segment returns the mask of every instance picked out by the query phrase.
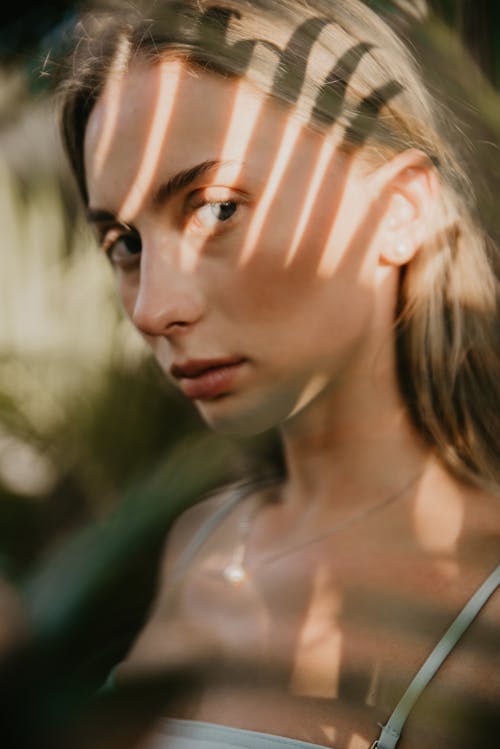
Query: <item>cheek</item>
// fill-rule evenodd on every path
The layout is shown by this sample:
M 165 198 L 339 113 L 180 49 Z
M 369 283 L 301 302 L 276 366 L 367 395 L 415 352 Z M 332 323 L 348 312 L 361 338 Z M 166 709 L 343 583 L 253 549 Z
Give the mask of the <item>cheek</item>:
M 374 271 L 371 252 L 374 230 L 373 218 L 370 209 L 360 201 L 359 189 L 346 187 L 341 194 L 329 190 L 317 196 L 313 204 L 306 201 L 303 195 L 292 192 L 288 197 L 283 195 L 271 210 L 260 234 L 259 241 L 245 267 L 264 288 L 269 288 L 271 279 L 289 288 L 291 293 L 296 289 L 311 287 L 322 281 L 331 281 L 337 278 L 349 287 L 360 283 L 369 285 Z
M 231 320 L 231 325 L 245 331 L 247 339 L 266 360 L 285 363 L 292 369 L 321 362 L 339 354 L 341 349 L 365 336 L 373 311 L 374 297 L 370 289 L 360 281 L 352 281 L 352 274 L 339 272 L 330 279 L 319 278 L 316 273 L 306 273 L 300 263 L 286 270 L 266 257 L 264 248 L 259 262 L 256 256 L 254 263 L 226 284 L 226 288 L 231 288 L 232 315 L 224 315 Z
M 354 305 L 364 306 L 370 301 L 374 269 L 370 253 L 370 237 L 358 230 L 362 219 L 360 214 L 347 199 L 334 216 L 331 210 L 331 201 L 319 197 L 307 224 L 301 227 L 294 205 L 286 202 L 276 208 L 273 222 L 266 225 L 257 248 L 249 260 L 241 267 L 231 268 L 231 278 L 224 279 L 226 291 L 231 288 L 231 298 L 237 302 L 236 309 L 246 316 L 253 315 L 255 320 L 266 325 L 279 321 L 290 328 L 290 333 L 297 326 L 301 329 L 310 324 L 318 327 L 333 314 L 351 319 L 354 315 Z M 245 240 L 243 234 L 237 244 Z M 326 273 L 327 260 L 330 265 Z

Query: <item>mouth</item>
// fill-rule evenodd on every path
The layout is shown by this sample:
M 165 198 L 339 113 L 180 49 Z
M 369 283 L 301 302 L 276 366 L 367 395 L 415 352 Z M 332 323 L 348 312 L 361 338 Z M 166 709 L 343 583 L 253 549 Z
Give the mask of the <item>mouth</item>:
M 205 360 L 189 360 L 182 364 L 173 364 L 170 370 L 171 374 L 179 383 L 180 388 L 185 395 L 194 400 L 210 400 L 228 393 L 241 368 L 247 361 L 242 357 L 232 358 Z

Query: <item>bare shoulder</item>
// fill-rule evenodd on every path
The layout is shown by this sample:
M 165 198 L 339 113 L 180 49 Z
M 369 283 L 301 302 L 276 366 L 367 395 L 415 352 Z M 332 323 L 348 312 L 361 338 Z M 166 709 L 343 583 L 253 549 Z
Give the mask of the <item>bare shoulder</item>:
M 240 495 L 244 482 L 236 482 L 223 486 L 203 496 L 199 500 L 178 515 L 168 532 L 159 568 L 156 595 L 147 619 L 126 658 L 120 665 L 118 672 L 120 678 L 151 667 L 151 663 L 177 663 L 182 653 L 196 653 L 197 640 L 184 619 L 180 618 L 177 605 L 171 600 L 172 583 L 182 562 L 183 554 L 195 554 L 193 547 L 196 538 L 208 528 L 208 538 L 215 519 L 215 527 L 226 513 L 222 512 L 223 508 L 230 510 Z
M 466 493 L 463 510 L 463 532 L 457 545 L 455 582 L 450 583 L 450 591 L 464 590 L 469 601 L 477 594 L 481 596 L 482 602 L 477 615 L 464 635 L 462 648 L 457 648 L 462 657 L 456 658 L 457 672 L 455 682 L 469 685 L 464 690 L 469 696 L 469 703 L 473 693 L 478 698 L 497 705 L 500 698 L 500 496 L 479 490 L 472 490 Z M 454 668 L 450 659 L 450 671 Z
M 458 554 L 463 560 L 468 568 L 473 569 L 477 567 L 483 574 L 500 564 L 500 494 L 495 494 L 480 490 L 473 489 L 465 494 L 462 516 L 462 530 L 461 537 L 458 542 Z
M 449 556 L 455 563 L 457 585 L 472 593 L 479 588 L 489 577 L 491 585 L 497 578 L 500 567 L 500 495 L 471 487 L 462 494 L 463 500 L 460 516 L 460 528 L 457 536 L 454 553 Z M 483 620 L 490 623 L 496 621 L 500 635 L 500 589 L 496 589 L 484 609 Z
M 471 567 L 476 559 L 481 571 L 481 578 L 485 580 L 488 575 L 491 587 L 496 584 L 494 592 L 485 608 L 482 620 L 485 626 L 490 632 L 495 634 L 496 642 L 495 652 L 497 666 L 500 666 L 500 495 L 496 495 L 480 492 L 472 497 L 466 511 L 471 519 L 464 521 L 469 524 L 470 531 L 466 535 L 465 554 Z M 467 550 L 467 539 L 469 548 Z
M 179 515 L 172 525 L 167 537 L 160 566 L 160 573 L 161 583 L 168 585 L 168 581 L 184 554 L 194 554 L 221 525 L 233 522 L 233 512 L 240 503 L 251 501 L 256 498 L 261 490 L 261 480 L 255 478 L 249 478 L 231 482 L 206 495 Z
M 489 568 L 500 562 L 500 491 L 494 492 L 468 484 L 452 476 L 438 464 L 430 471 L 422 493 L 417 500 L 414 516 L 415 530 L 421 548 L 427 552 L 431 558 L 454 559 L 459 565 L 461 574 L 468 576 L 476 574 L 480 577 Z
M 161 576 L 164 580 L 170 575 L 182 555 L 202 528 L 226 506 L 230 503 L 240 487 L 240 483 L 233 483 L 219 488 L 200 498 L 197 502 L 186 509 L 176 518 L 169 531 L 164 548 L 160 569 Z

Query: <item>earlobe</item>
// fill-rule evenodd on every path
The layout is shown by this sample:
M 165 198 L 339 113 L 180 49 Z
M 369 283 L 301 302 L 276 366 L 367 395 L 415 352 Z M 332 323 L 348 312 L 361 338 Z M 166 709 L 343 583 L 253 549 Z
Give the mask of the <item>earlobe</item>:
M 394 265 L 403 265 L 411 260 L 415 253 L 415 248 L 410 243 L 402 240 L 386 253 L 384 253 L 386 261 L 390 262 Z
M 400 242 L 385 250 L 381 254 L 382 259 L 387 264 L 401 266 L 407 263 L 412 259 L 416 252 L 416 248 L 412 245 L 410 241 L 401 240 Z

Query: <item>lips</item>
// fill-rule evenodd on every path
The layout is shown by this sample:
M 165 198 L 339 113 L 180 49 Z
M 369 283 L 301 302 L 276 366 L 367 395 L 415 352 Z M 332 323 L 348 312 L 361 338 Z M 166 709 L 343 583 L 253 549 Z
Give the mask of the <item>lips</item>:
M 174 364 L 170 370 L 173 377 L 178 380 L 181 388 L 185 395 L 191 399 L 204 400 L 211 399 L 223 395 L 229 391 L 241 367 L 245 362 L 244 358 L 232 358 L 201 360 L 190 360 L 181 364 Z

